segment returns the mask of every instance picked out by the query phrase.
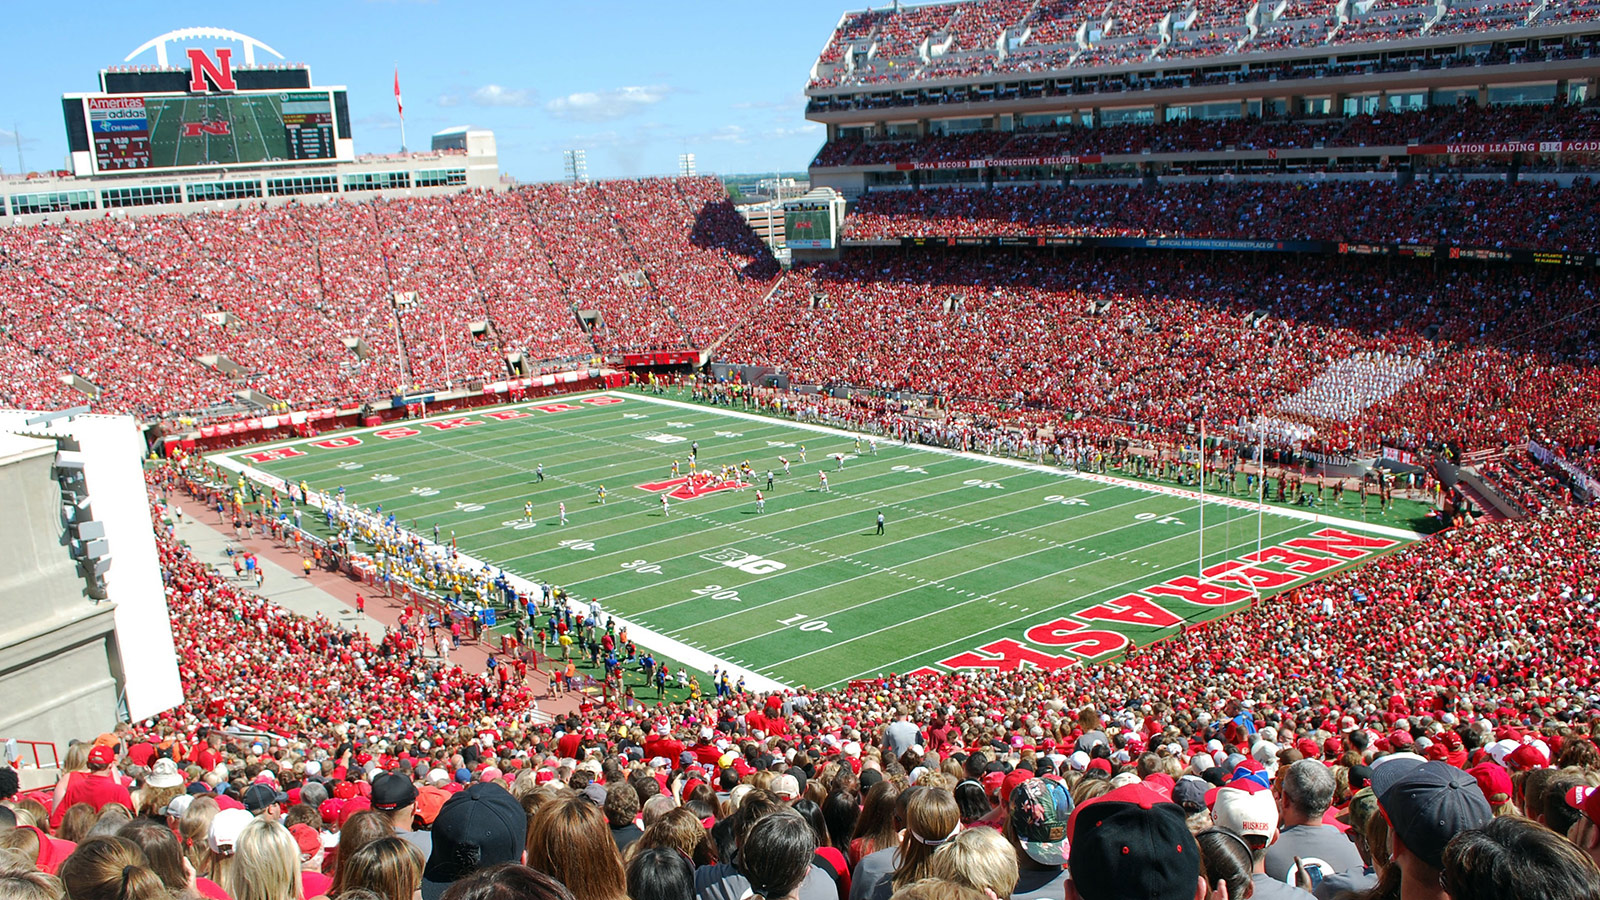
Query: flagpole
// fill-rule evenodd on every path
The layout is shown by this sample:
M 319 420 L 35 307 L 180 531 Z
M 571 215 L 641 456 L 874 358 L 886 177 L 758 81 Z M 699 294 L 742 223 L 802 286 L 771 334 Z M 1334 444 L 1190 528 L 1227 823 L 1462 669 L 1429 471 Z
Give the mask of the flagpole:
M 398 65 L 396 64 L 394 72 L 394 90 L 400 127 L 401 141 L 401 153 L 407 152 L 407 144 L 406 140 L 403 110 L 403 105 L 398 74 Z

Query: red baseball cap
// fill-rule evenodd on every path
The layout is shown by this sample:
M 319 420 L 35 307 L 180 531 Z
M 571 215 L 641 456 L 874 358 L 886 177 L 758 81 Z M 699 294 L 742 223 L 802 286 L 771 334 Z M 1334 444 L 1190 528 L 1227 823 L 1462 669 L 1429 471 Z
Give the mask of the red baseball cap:
M 1600 827 L 1600 788 L 1590 786 L 1580 785 L 1572 788 L 1566 793 L 1565 798 L 1568 805 L 1581 812 L 1595 826 Z
M 1514 769 L 1521 770 L 1543 768 L 1549 766 L 1549 761 L 1545 754 L 1536 746 L 1530 742 L 1520 746 L 1507 757 L 1507 761 Z
M 1514 794 L 1510 776 L 1506 769 L 1492 762 L 1485 762 L 1472 767 L 1469 772 L 1477 782 L 1487 801 L 1493 806 L 1509 802 Z
M 295 838 L 302 858 L 309 859 L 322 849 L 320 838 L 316 830 L 302 823 L 297 823 L 288 829 L 289 833 Z
M 1016 786 L 1034 777 L 1036 774 L 1026 769 L 1015 769 L 1005 775 L 1000 787 L 1000 804 L 1008 804 L 1011 793 Z

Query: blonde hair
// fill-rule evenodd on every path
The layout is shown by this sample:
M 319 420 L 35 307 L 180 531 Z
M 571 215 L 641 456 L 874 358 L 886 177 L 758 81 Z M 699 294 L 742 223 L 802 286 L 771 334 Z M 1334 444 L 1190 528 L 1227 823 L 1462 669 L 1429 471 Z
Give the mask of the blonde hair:
M 905 827 L 897 856 L 898 864 L 893 874 L 893 887 L 898 890 L 927 876 L 926 867 L 937 848 L 956 836 L 961 824 L 960 809 L 951 792 L 937 788 L 922 788 L 915 790 L 906 806 Z
M 220 806 L 212 795 L 197 795 L 179 819 L 178 834 L 184 855 L 197 873 L 204 873 L 209 853 L 206 841 L 211 822 L 220 810 Z
M 961 883 L 945 881 L 933 878 L 926 878 L 895 890 L 890 900 L 985 900 L 985 895 Z
M 1020 876 L 1015 852 L 1005 837 L 996 828 L 969 828 L 936 850 L 926 872 L 930 877 L 967 886 L 981 892 L 986 889 L 1002 900 L 1012 893 Z
M 88 753 L 93 745 L 89 742 L 80 741 L 69 746 L 62 761 L 61 770 L 63 774 L 74 772 L 87 771 L 88 767 Z
M 232 864 L 225 869 L 221 886 L 232 900 L 299 900 L 302 896 L 298 845 L 286 828 L 274 821 L 256 818 L 242 829 L 235 843 Z

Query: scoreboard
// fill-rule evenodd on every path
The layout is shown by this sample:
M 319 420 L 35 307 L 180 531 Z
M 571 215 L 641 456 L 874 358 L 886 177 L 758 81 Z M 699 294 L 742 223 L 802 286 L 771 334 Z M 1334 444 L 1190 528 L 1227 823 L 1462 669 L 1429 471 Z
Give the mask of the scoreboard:
M 150 168 L 148 123 L 143 98 L 109 97 L 92 97 L 85 100 L 85 107 L 93 140 L 96 166 L 99 171 L 111 171 Z
M 201 166 L 299 163 L 330 160 L 336 157 L 338 133 L 333 92 L 323 90 L 235 92 L 226 94 L 90 95 L 81 98 L 95 173 L 182 169 Z

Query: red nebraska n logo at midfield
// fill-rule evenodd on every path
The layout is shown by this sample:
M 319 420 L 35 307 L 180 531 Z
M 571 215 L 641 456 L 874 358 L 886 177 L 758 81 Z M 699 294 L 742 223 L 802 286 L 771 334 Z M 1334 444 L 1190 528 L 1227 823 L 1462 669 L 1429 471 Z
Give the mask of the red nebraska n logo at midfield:
M 696 482 L 687 476 L 659 482 L 634 485 L 637 489 L 657 493 L 665 492 L 668 497 L 682 501 L 690 500 L 706 495 L 747 485 L 741 482 L 712 483 L 708 481 Z
M 183 122 L 183 137 L 199 137 L 205 135 L 214 135 L 225 136 L 230 134 L 230 123 L 225 120 L 213 122 Z
M 218 91 L 232 92 L 237 89 L 231 69 L 231 49 L 219 48 L 214 51 L 217 58 L 214 63 L 202 49 L 190 48 L 185 51 L 191 63 L 191 78 L 189 90 L 195 93 L 204 93 L 208 91 L 208 81 Z

